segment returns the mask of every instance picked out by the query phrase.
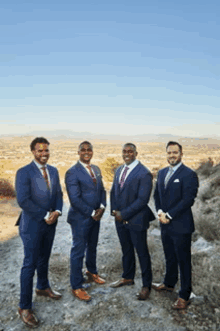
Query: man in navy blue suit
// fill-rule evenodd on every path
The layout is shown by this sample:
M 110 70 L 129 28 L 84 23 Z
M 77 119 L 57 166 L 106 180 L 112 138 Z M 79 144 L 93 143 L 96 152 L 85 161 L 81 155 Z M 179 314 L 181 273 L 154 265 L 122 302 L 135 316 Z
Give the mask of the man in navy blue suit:
M 82 273 L 83 261 L 84 255 L 86 250 L 86 265 L 87 269 L 86 274 L 88 278 L 88 281 L 92 281 L 98 284 L 104 284 L 105 282 L 98 274 L 96 264 L 96 254 L 98 239 L 101 218 L 104 212 L 106 205 L 106 193 L 102 181 L 101 171 L 97 166 L 89 164 L 93 155 L 93 147 L 90 142 L 84 141 L 79 146 L 78 152 L 79 156 L 79 161 L 67 171 L 65 180 L 67 191 L 71 206 L 70 207 L 67 220 L 71 227 L 73 240 L 70 257 L 71 272 L 70 279 L 73 295 L 81 300 L 90 301 L 91 297 L 85 289 L 83 284 L 85 280 Z
M 170 166 L 159 171 L 154 196 L 156 208 L 161 227 L 161 235 L 166 262 L 166 272 L 164 280 L 162 284 L 153 284 L 151 287 L 158 291 L 173 291 L 178 279 L 178 265 L 180 270 L 181 287 L 179 292 L 179 296 L 173 305 L 173 309 L 185 309 L 190 302 L 189 298 L 192 290 L 191 283 L 191 236 L 194 230 L 194 223 L 191 208 L 197 195 L 198 187 L 198 179 L 196 173 L 191 169 L 187 167 L 181 162 L 182 158 L 182 147 L 178 142 L 170 141 L 167 145 L 166 149 L 167 153 L 167 159 Z
M 134 248 L 136 249 L 138 256 L 142 273 L 142 278 L 143 286 L 141 290 L 137 295 L 139 300 L 146 300 L 150 294 L 152 278 L 151 263 L 147 245 L 147 230 L 149 226 L 149 222 L 155 218 L 152 212 L 148 206 L 148 203 L 152 188 L 152 176 L 149 170 L 136 159 L 137 153 L 136 146 L 131 143 L 127 143 L 123 146 L 122 155 L 125 164 L 117 168 L 111 192 L 111 213 L 115 218 L 115 223 L 123 254 L 122 260 L 123 266 L 123 271 L 122 278 L 110 285 L 111 287 L 115 288 L 127 285 L 134 285 L 135 267 L 135 259 Z
M 20 279 L 21 291 L 20 296 L 19 313 L 24 323 L 33 328 L 38 326 L 39 322 L 32 309 L 32 302 L 33 280 L 35 270 L 37 270 L 37 283 L 36 294 L 49 297 L 56 300 L 61 298 L 61 295 L 51 289 L 48 279 L 48 269 L 49 259 L 55 234 L 55 231 L 58 217 L 61 215 L 63 202 L 62 197 L 62 193 L 57 169 L 47 164 L 49 157 L 49 143 L 44 137 L 36 137 L 30 145 L 34 158 L 33 162 L 18 170 L 16 176 L 16 185 L 17 199 L 19 206 L 23 209 L 16 225 L 19 225 L 19 231 L 24 247 L 24 259 Z

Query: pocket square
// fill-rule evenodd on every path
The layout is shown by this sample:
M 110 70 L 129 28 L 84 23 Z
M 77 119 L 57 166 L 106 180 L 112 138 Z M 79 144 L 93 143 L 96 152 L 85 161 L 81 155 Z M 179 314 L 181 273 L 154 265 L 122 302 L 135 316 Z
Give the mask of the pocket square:
M 175 179 L 174 182 L 175 184 L 175 182 L 179 182 L 179 179 Z

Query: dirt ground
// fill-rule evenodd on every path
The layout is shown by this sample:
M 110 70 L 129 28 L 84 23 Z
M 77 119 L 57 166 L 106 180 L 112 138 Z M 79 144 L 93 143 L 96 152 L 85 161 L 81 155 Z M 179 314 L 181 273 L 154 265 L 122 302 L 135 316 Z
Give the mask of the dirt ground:
M 40 320 L 40 325 L 38 330 L 43 331 L 51 330 L 58 331 L 82 331 L 86 330 L 101 331 L 131 331 L 135 330 L 158 331 L 172 331 L 207 330 L 220 331 L 220 327 L 216 318 L 212 305 L 204 298 L 196 298 L 186 311 L 179 312 L 171 310 L 171 305 L 177 296 L 177 292 L 160 294 L 152 290 L 149 299 L 145 301 L 136 300 L 136 294 L 141 288 L 141 276 L 138 261 L 135 280 L 135 285 L 114 289 L 110 288 L 109 284 L 119 278 L 122 272 L 121 263 L 121 251 L 113 220 L 107 209 L 102 220 L 98 249 L 98 262 L 99 274 L 106 279 L 106 284 L 99 286 L 93 283 L 88 291 L 92 297 L 92 301 L 88 303 L 82 302 L 72 296 L 69 280 L 69 256 L 71 245 L 71 234 L 70 227 L 66 220 L 68 205 L 66 201 L 62 217 L 59 221 L 50 262 L 50 279 L 51 287 L 61 292 L 63 296 L 61 300 L 55 301 L 42 297 L 33 296 L 33 307 Z M 23 248 L 20 238 L 17 234 L 17 228 L 14 224 L 19 213 L 15 200 L 1 201 L 0 206 L 1 217 L 0 224 L 1 228 L 0 237 L 0 331 L 19 331 L 28 329 L 22 322 L 17 313 L 19 298 L 19 278 L 23 255 Z M 158 229 L 151 225 L 148 238 L 153 268 L 154 281 L 161 281 L 163 276 L 156 269 L 154 261 L 159 257 L 162 266 L 164 262 L 162 248 Z

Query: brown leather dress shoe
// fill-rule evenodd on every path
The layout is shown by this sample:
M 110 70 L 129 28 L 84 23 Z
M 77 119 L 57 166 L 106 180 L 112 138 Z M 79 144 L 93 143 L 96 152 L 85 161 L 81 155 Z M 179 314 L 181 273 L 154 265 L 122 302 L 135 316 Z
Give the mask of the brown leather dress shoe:
M 134 280 L 130 279 L 125 279 L 123 278 L 110 284 L 110 287 L 115 288 L 116 288 L 127 285 L 132 285 L 134 284 Z
M 60 293 L 55 291 L 50 288 L 46 288 L 48 289 L 42 290 L 36 289 L 36 294 L 40 296 L 50 297 L 50 298 L 55 300 L 59 300 L 62 296 Z
M 162 283 L 163 284 L 152 283 L 152 288 L 155 290 L 160 292 L 161 291 L 166 291 L 173 292 L 174 290 L 174 288 L 168 287 L 164 284 Z
M 138 293 L 137 294 L 137 299 L 140 300 L 145 300 L 149 297 L 150 293 L 150 291 L 148 287 L 142 287 L 141 291 Z
M 34 314 L 32 310 L 33 309 L 23 309 L 19 308 L 18 311 L 19 314 L 22 320 L 28 327 L 33 328 L 37 328 L 39 324 L 39 320 L 37 318 Z
M 85 289 L 81 288 L 79 289 L 72 289 L 72 292 L 75 297 L 83 301 L 86 301 L 87 302 L 91 300 L 91 296 L 87 293 Z
M 178 298 L 174 303 L 172 306 L 172 308 L 177 310 L 186 309 L 189 304 L 190 304 L 190 300 L 188 300 L 188 301 L 181 298 Z
M 86 274 L 88 278 L 88 282 L 94 282 L 101 285 L 101 284 L 105 284 L 105 280 L 101 278 L 98 274 L 92 274 L 91 272 L 87 271 L 86 270 Z

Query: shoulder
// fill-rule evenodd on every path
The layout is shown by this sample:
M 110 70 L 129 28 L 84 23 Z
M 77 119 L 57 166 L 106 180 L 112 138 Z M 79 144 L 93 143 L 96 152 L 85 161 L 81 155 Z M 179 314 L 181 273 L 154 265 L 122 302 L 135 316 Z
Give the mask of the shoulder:
M 18 173 L 27 173 L 31 170 L 34 169 L 34 165 L 33 162 L 25 166 L 18 169 L 17 172 Z
M 136 166 L 138 170 L 142 172 L 143 173 L 145 173 L 151 175 L 151 173 L 149 169 L 144 165 L 140 162 L 139 162 L 137 166 Z
M 181 165 L 181 169 L 180 169 L 182 173 L 186 176 L 197 176 L 196 172 L 192 169 L 183 164 Z

